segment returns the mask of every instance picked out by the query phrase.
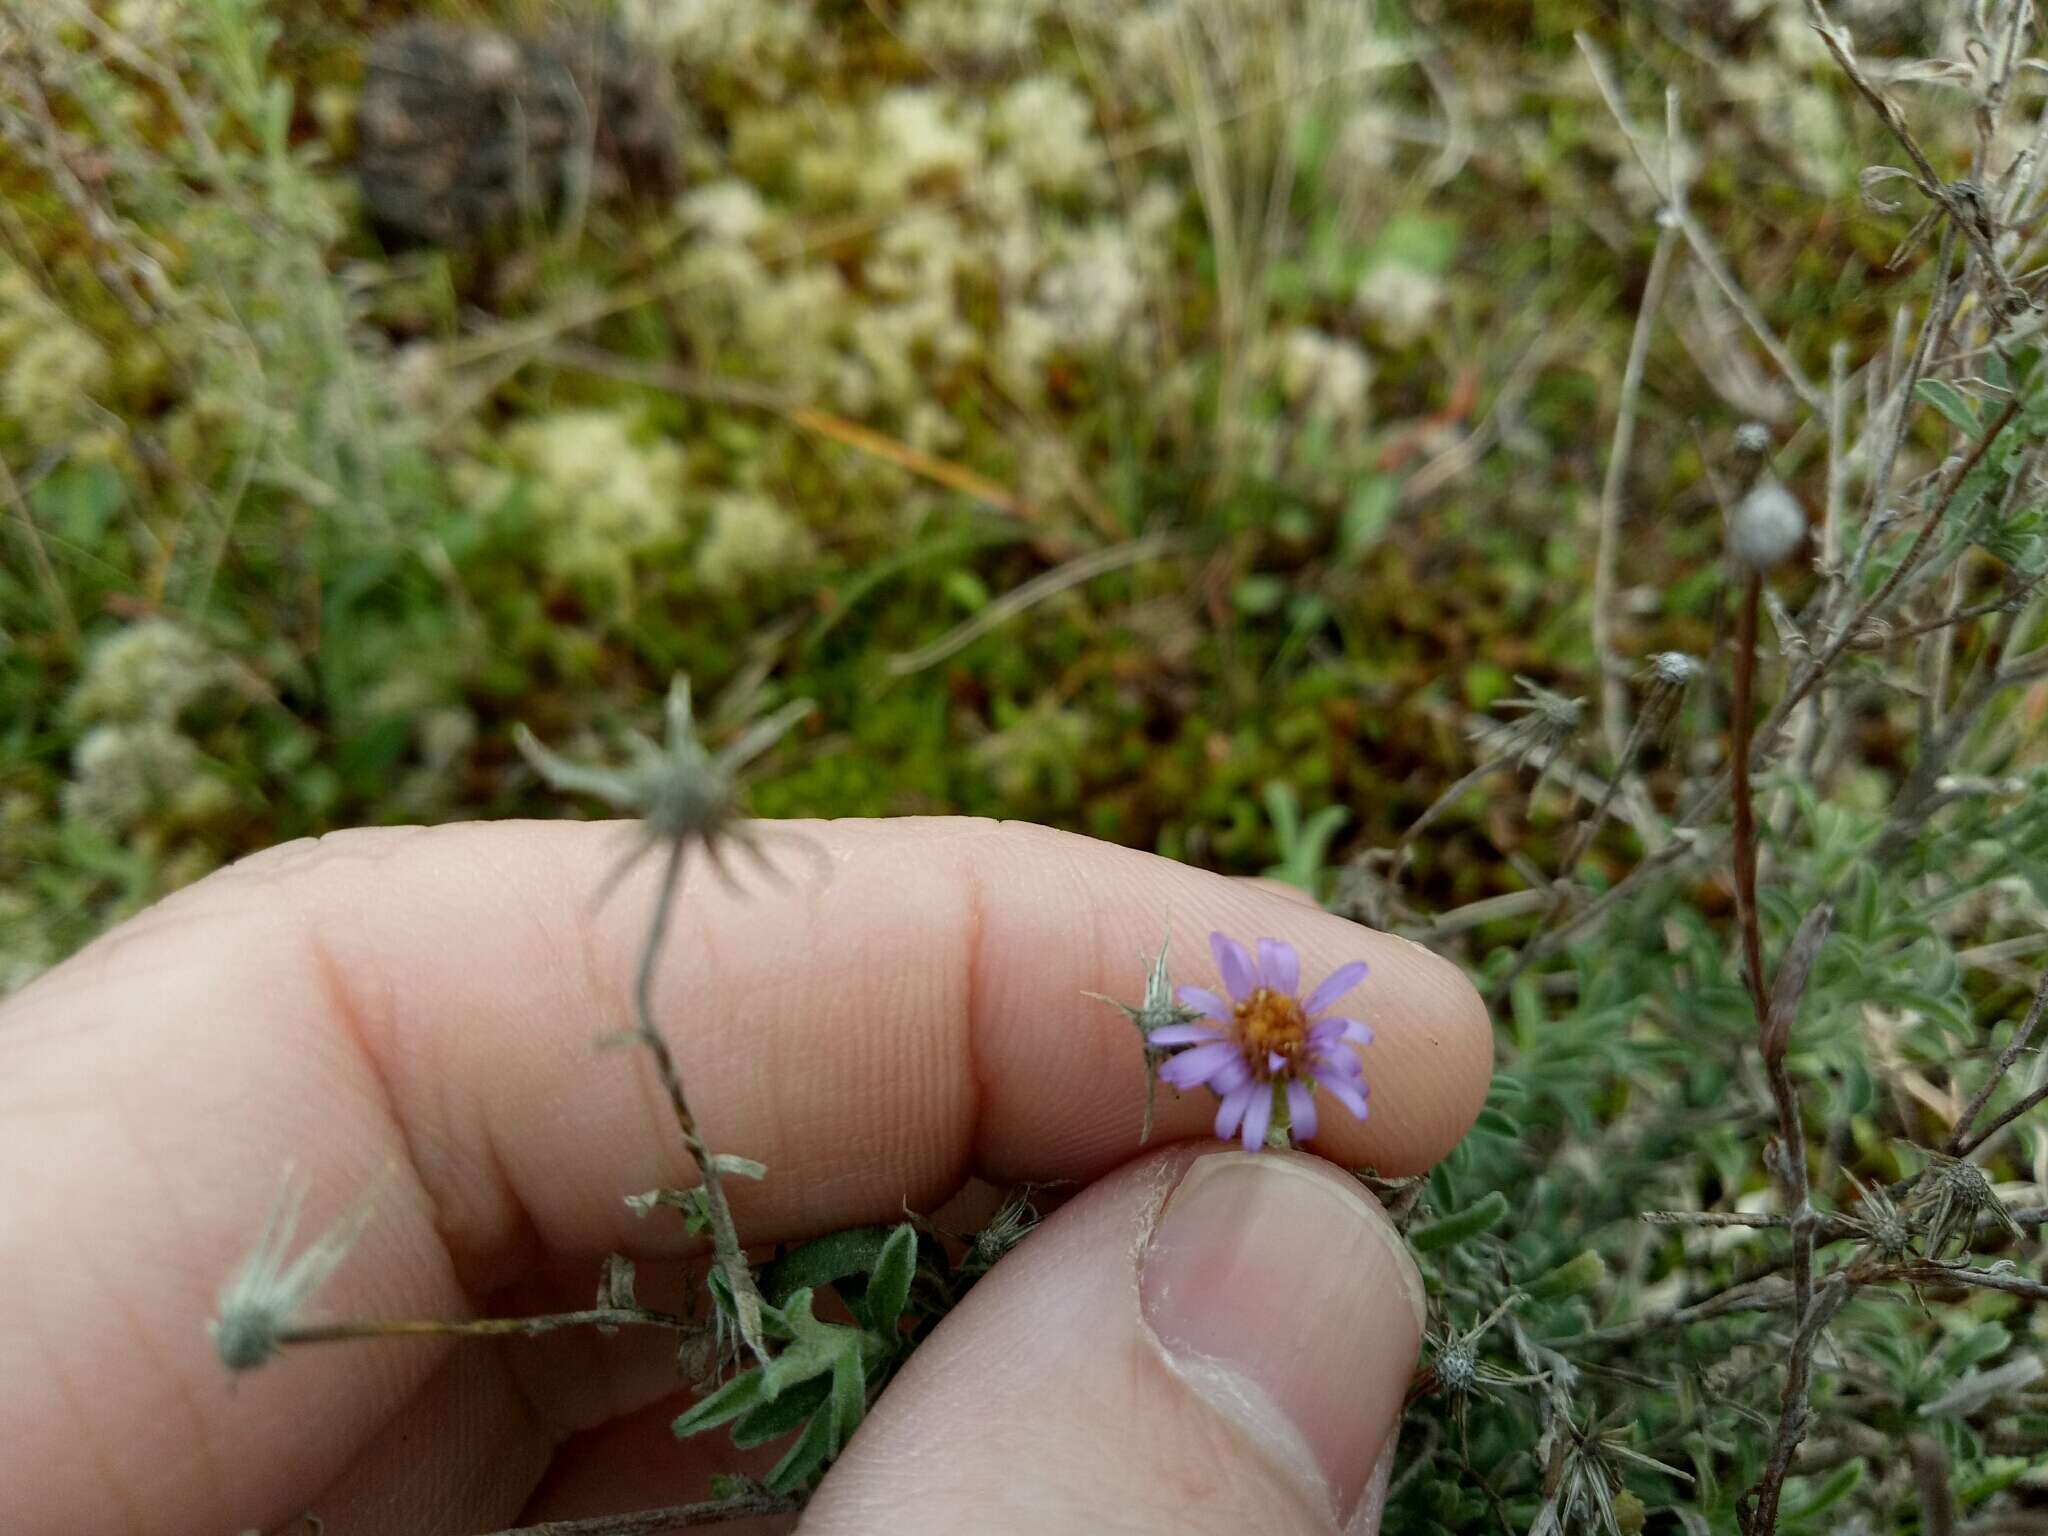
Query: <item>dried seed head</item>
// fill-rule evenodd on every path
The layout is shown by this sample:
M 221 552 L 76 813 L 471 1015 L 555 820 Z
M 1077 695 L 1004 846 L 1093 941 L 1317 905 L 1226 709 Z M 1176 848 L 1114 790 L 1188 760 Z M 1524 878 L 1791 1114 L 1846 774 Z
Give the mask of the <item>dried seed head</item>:
M 1990 1183 L 1979 1167 L 1969 1162 L 1957 1160 L 1940 1165 L 1936 1178 L 1936 1186 L 1944 1196 L 1974 1213 L 1991 1203 L 1994 1197 Z
M 208 1326 L 218 1355 L 229 1370 L 239 1372 L 257 1368 L 282 1351 L 287 1332 L 302 1321 L 303 1309 L 338 1268 L 370 1220 L 375 1201 L 389 1175 L 388 1169 L 334 1224 L 295 1259 L 288 1259 L 306 1189 L 288 1167 L 277 1198 L 255 1247 L 231 1277 L 220 1296 L 218 1317 Z
M 1448 1341 L 1438 1352 L 1432 1366 L 1435 1377 L 1442 1390 L 1455 1395 L 1466 1394 L 1476 1390 L 1479 1378 L 1478 1358 L 1470 1340 L 1461 1338 Z
M 1896 1259 L 1904 1256 L 1911 1250 L 1912 1230 L 1894 1207 L 1873 1216 L 1868 1226 L 1871 1242 L 1886 1259 Z
M 1775 477 L 1765 474 L 1742 498 L 1729 513 L 1727 535 L 1729 552 L 1738 563 L 1752 571 L 1763 572 L 1785 561 L 1799 549 L 1807 534 L 1807 518 L 1803 507 Z
M 714 753 L 704 745 L 697 731 L 688 679 L 677 675 L 667 698 L 665 739 L 660 745 L 638 734 L 627 737 L 627 763 L 616 770 L 573 763 L 542 745 L 522 724 L 514 737 L 523 754 L 551 788 L 588 795 L 644 819 L 647 844 L 701 845 L 719 868 L 722 846 L 733 842 L 759 855 L 747 830 L 742 773 L 812 709 L 809 701 L 796 701 L 751 725 L 731 743 Z
M 1984 1172 L 1972 1162 L 1936 1154 L 1913 1204 L 1926 1209 L 1927 1252 L 1938 1258 L 1953 1237 L 1960 1237 L 1962 1249 L 1968 1250 L 1980 1214 L 1988 1212 L 2010 1233 L 2018 1235 L 2018 1224 L 1997 1196 Z
M 1686 688 L 1704 673 L 1704 664 L 1697 658 L 1687 653 L 1678 651 L 1665 651 L 1653 655 L 1644 669 L 1643 678 L 1654 687 L 1677 689 Z
M 1141 1002 L 1137 1007 L 1099 993 L 1085 994 L 1120 1010 L 1138 1030 L 1144 1051 L 1147 1080 L 1147 1094 L 1139 1145 L 1149 1142 L 1154 1117 L 1158 1069 L 1171 1053 L 1170 1046 L 1152 1044 L 1152 1035 L 1163 1029 L 1190 1024 L 1201 1017 L 1199 1011 L 1176 1001 L 1166 967 L 1170 941 L 1165 941 L 1149 967 L 1146 988 Z
M 1733 445 L 1737 454 L 1749 457 L 1758 457 L 1768 451 L 1771 440 L 1769 428 L 1764 423 L 1751 421 L 1738 426 L 1733 436 Z
M 1526 677 L 1518 676 L 1516 680 L 1525 690 L 1524 696 L 1504 702 L 1503 708 L 1526 712 L 1540 723 L 1546 733 L 1566 735 L 1577 730 L 1582 718 L 1585 702 L 1583 698 L 1572 697 L 1544 688 Z
M 1037 1226 L 1039 1218 L 1027 1188 L 1010 1194 L 983 1228 L 974 1236 L 966 1262 L 971 1268 L 986 1269 L 1019 1243 Z

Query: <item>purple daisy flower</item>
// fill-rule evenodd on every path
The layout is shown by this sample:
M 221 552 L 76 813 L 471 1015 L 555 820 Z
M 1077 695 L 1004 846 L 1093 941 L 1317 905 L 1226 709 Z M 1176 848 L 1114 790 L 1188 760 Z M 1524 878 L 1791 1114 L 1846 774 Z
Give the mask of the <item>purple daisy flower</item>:
M 1374 1032 L 1358 1019 L 1331 1015 L 1330 1010 L 1365 978 L 1368 967 L 1361 961 L 1341 966 L 1304 998 L 1299 996 L 1300 964 L 1296 949 L 1281 940 L 1259 939 L 1256 959 L 1242 944 L 1220 933 L 1212 933 L 1209 943 L 1229 998 L 1200 987 L 1179 986 L 1176 1000 L 1203 1015 L 1200 1020 L 1150 1031 L 1147 1045 L 1185 1047 L 1159 1067 L 1159 1078 L 1183 1092 L 1205 1085 L 1220 1098 L 1214 1134 L 1226 1140 L 1239 1135 L 1248 1151 L 1264 1146 L 1278 1093 L 1285 1092 L 1291 1138 L 1300 1143 L 1316 1135 L 1318 1120 L 1314 1090 L 1319 1085 L 1362 1122 L 1368 1115 L 1368 1091 L 1359 1057 L 1349 1046 L 1369 1044 Z

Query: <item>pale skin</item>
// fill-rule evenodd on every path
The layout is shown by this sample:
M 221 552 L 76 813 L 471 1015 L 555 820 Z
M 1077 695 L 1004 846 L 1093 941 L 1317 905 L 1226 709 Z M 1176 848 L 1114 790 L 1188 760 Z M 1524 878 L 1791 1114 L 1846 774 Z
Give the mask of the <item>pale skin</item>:
M 765 1468 L 712 1435 L 676 1443 L 667 1422 L 687 1403 L 662 1334 L 496 1341 L 405 1340 L 303 1347 L 230 1384 L 204 1331 L 221 1284 L 255 1239 L 288 1161 L 310 1185 L 302 1241 L 391 1168 L 373 1223 L 316 1307 L 323 1318 L 507 1316 L 589 1306 L 607 1252 L 639 1261 L 643 1302 L 679 1306 L 701 1248 L 667 1212 L 636 1218 L 622 1195 L 692 1182 L 689 1161 L 646 1060 L 594 1042 L 630 1025 L 628 987 L 652 892 L 651 864 L 591 906 L 622 845 L 617 826 L 525 823 L 348 833 L 276 849 L 199 883 L 116 930 L 0 1007 L 0 1480 L 12 1532 L 126 1535 L 292 1529 L 310 1511 L 332 1532 L 471 1532 L 702 1498 L 712 1470 Z M 1371 1120 L 1325 1107 L 1317 1154 L 1391 1175 L 1422 1171 L 1455 1144 L 1484 1100 L 1492 1038 L 1477 996 L 1448 963 L 1270 889 L 1029 825 L 937 820 L 799 824 L 811 848 L 777 857 L 787 881 L 736 894 L 701 867 L 687 878 L 656 1001 L 708 1143 L 767 1163 L 767 1180 L 731 1186 L 743 1238 L 764 1245 L 939 1209 L 973 1179 L 1090 1185 L 1009 1258 L 889 1392 L 819 1493 L 806 1532 L 953 1530 L 978 1500 L 985 1530 L 1337 1530 L 1166 1371 L 1107 1369 L 1137 1329 L 1130 1256 L 1182 1172 L 1204 1153 L 1214 1099 L 1161 1091 L 1154 1151 L 1137 1148 L 1145 1081 L 1129 1021 L 1084 993 L 1137 998 L 1148 959 L 1170 933 L 1176 976 L 1211 986 L 1208 931 L 1291 941 L 1309 978 L 1364 958 Z M 1394 1413 L 1415 1358 L 1405 1312 L 1372 1375 L 1373 1414 Z

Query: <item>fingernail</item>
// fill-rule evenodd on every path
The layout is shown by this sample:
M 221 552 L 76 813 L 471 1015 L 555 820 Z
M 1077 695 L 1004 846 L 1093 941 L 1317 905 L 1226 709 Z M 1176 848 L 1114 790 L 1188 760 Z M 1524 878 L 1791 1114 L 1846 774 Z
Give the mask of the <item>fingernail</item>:
M 1306 1155 L 1268 1151 L 1212 1153 L 1193 1163 L 1167 1202 L 1143 1256 L 1140 1283 L 1142 1313 L 1181 1378 L 1273 1459 L 1304 1466 L 1328 1491 L 1333 1521 L 1348 1523 L 1398 1420 L 1427 1316 L 1422 1282 L 1398 1234 L 1357 1181 Z

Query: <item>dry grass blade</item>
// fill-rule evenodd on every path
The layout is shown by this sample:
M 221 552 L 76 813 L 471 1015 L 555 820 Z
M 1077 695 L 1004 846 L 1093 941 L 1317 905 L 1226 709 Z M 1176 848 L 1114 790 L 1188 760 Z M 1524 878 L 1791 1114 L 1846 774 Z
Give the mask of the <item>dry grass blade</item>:
M 1040 602 L 1109 573 L 1160 558 L 1177 548 L 1173 537 L 1157 533 L 1116 547 L 1083 555 L 1026 582 L 992 601 L 977 615 L 926 646 L 890 657 L 887 670 L 892 677 L 907 676 L 943 661 Z

